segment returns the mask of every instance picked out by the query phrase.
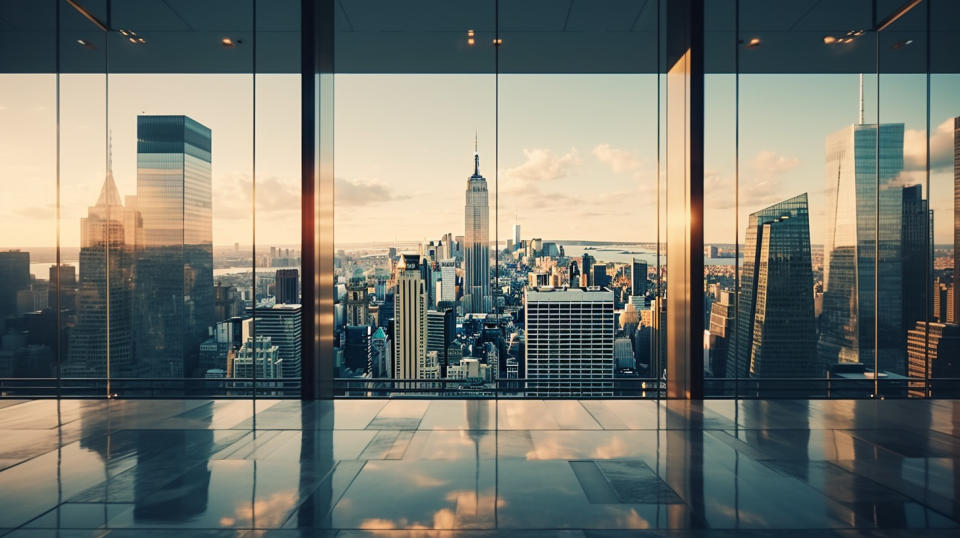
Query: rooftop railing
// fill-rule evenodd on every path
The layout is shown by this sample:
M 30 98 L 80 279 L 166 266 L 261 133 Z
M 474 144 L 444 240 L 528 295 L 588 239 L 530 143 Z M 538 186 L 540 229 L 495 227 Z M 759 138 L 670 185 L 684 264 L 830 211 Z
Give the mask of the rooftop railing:
M 442 379 L 434 380 L 412 379 L 335 378 L 332 386 L 334 398 L 505 399 L 663 399 L 667 397 L 663 379 L 630 377 L 605 379 L 561 378 L 537 379 L 501 379 L 493 381 Z M 200 378 L 115 378 L 109 380 L 102 378 L 51 378 L 0 378 L 0 398 L 210 398 L 227 399 L 266 398 L 295 399 L 300 397 L 300 379 Z M 819 399 L 960 398 L 960 378 L 901 378 L 876 380 L 864 378 L 706 378 L 705 384 L 706 397 L 712 399 Z

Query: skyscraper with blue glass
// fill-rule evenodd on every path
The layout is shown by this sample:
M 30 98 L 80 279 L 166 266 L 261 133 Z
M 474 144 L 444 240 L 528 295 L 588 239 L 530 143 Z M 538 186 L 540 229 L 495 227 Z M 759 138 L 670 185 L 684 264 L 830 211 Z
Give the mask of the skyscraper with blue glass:
M 208 329 L 214 322 L 214 303 L 212 242 L 211 130 L 187 116 L 137 116 L 137 200 L 143 223 L 143 247 L 137 263 L 136 302 L 136 351 L 145 375 L 160 377 L 186 377 L 195 375 L 200 343 L 205 339 Z
M 862 363 L 871 368 L 875 365 L 881 370 L 904 374 L 906 333 L 916 320 L 907 318 L 922 316 L 909 297 L 923 297 L 927 238 L 929 234 L 929 211 L 918 186 L 902 187 L 904 124 L 869 124 L 857 123 L 830 135 L 826 141 L 826 234 L 824 242 L 823 309 L 820 321 L 819 356 L 825 366 L 840 363 Z
M 808 200 L 805 193 L 750 214 L 747 230 L 735 338 L 728 342 L 728 365 L 732 363 L 736 377 L 809 377 L 821 374 L 816 358 L 816 333 L 814 312 Z

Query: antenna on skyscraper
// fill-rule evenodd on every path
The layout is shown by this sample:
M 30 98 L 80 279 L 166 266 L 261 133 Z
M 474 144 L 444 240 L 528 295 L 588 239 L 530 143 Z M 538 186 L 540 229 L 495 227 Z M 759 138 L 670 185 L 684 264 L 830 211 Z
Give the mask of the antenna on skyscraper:
M 858 100 L 859 110 L 858 123 L 863 125 L 864 117 L 864 110 L 863 87 L 863 73 L 859 73 L 859 96 Z
M 474 153 L 475 159 L 475 176 L 479 174 L 479 165 L 478 142 L 478 132 L 479 131 L 475 130 L 475 155 Z
M 112 128 L 108 132 L 108 137 L 107 160 L 107 172 L 108 174 L 112 173 Z

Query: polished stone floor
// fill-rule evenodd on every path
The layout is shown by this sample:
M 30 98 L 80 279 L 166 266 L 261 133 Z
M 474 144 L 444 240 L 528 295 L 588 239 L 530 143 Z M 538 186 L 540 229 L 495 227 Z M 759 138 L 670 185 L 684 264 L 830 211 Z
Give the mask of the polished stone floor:
M 707 401 L 703 403 L 618 400 L 394 400 L 311 401 L 245 400 L 0 400 L 0 535 L 17 536 L 403 536 L 514 535 L 553 536 L 960 536 L 960 400 Z

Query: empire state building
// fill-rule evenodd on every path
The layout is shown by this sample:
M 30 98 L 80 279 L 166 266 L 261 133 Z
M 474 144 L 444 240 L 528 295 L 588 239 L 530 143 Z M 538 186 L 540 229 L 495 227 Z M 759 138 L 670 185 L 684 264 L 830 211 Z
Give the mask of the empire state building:
M 492 301 L 490 293 L 489 224 L 489 200 L 487 183 L 484 177 L 479 174 L 479 156 L 475 145 L 474 157 L 475 165 L 474 174 L 468 178 L 465 200 L 464 278 L 464 295 L 462 301 L 465 313 L 488 313 L 492 308 Z

